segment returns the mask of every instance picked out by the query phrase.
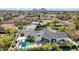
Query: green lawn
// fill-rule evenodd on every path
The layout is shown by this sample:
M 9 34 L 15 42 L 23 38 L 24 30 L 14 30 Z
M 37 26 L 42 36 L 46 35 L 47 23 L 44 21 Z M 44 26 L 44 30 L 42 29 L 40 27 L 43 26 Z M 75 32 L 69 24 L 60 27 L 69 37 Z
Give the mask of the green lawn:
M 47 26 L 47 28 L 61 28 L 65 26 L 63 26 Z
M 30 45 L 34 45 L 36 43 L 32 42 L 25 42 L 28 43 Z
M 58 28 L 60 31 L 60 29 L 64 29 L 64 26 L 47 26 L 47 28 Z
M 28 43 L 30 45 L 32 45 L 36 43 L 31 39 L 26 39 L 26 43 Z

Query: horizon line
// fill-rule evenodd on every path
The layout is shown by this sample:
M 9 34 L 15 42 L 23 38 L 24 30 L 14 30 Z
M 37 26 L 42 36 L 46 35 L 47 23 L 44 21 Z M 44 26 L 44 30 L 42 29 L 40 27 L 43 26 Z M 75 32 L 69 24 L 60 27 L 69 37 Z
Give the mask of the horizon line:
M 44 8 L 44 9 L 52 11 L 56 10 L 57 11 L 79 11 L 79 8 Z M 0 8 L 0 10 L 32 10 L 34 9 L 39 10 L 43 8 L 41 8 Z

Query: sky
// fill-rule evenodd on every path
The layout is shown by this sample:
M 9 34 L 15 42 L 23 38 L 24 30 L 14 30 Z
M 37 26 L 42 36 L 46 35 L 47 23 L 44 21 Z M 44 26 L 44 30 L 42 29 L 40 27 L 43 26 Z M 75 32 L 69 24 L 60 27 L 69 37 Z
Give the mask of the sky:
M 79 8 L 79 0 L 0 0 L 0 8 Z
M 10 10 L 8 9 L 13 10 L 17 10 L 15 9 L 20 10 L 30 10 L 34 8 L 38 8 L 36 9 L 42 8 L 46 8 L 48 10 L 79 10 L 79 0 L 0 0 L 0 10 L 7 9 L 5 10 Z

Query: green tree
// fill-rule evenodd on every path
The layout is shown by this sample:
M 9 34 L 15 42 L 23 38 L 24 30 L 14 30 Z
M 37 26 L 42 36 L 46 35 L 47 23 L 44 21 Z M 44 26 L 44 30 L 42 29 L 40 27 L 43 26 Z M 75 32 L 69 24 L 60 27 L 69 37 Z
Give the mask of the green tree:
M 1 24 L 1 20 L 0 18 L 0 22 Z
M 5 45 L 4 48 L 5 46 L 4 50 L 7 50 L 10 46 L 13 40 L 13 39 L 12 35 L 6 35 L 3 39 L 3 40 L 5 44 Z
M 4 28 L 4 32 L 6 33 L 10 33 L 10 29 L 6 28 Z
M 44 45 L 43 44 L 42 48 L 47 51 L 50 51 L 52 49 L 52 45 L 48 43 Z
M 51 51 L 52 47 L 52 45 L 48 43 L 42 46 L 32 48 L 26 49 L 29 51 Z
M 10 34 L 14 34 L 19 30 L 17 28 L 13 28 L 10 30 Z
M 4 50 L 2 51 L 8 50 L 8 49 L 12 43 L 13 39 L 13 35 L 7 35 L 0 37 L 0 50 Z
M 76 26 L 76 29 L 79 29 L 79 16 L 77 15 L 72 17 L 73 21 L 73 22 Z
M 55 26 L 56 24 L 56 23 L 60 21 L 58 18 L 53 18 L 53 22 Z
M 65 30 L 65 28 L 64 27 L 60 27 L 59 30 L 60 32 L 64 32 Z
M 4 48 L 4 44 L 5 44 L 3 41 L 3 37 L 0 37 L 0 51 L 1 51 L 5 50 L 2 48 Z
M 0 17 L 0 24 L 3 20 L 3 17 Z

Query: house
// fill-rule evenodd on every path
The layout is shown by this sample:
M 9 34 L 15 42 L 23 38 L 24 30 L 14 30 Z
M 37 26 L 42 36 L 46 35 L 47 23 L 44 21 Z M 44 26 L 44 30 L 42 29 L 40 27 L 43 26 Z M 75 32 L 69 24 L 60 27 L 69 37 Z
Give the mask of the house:
M 62 43 L 62 40 L 64 42 L 68 42 L 69 41 L 70 43 L 71 40 L 67 35 L 65 32 L 53 32 L 52 30 L 46 29 L 38 31 L 36 31 L 33 29 L 28 29 L 30 30 L 24 29 L 22 29 L 19 34 L 22 35 L 20 34 L 24 34 L 24 36 L 26 39 L 30 37 L 31 39 L 35 41 L 38 45 L 48 43 L 54 43 L 52 44 L 57 43 Z
M 10 24 L 14 23 L 14 20 L 6 20 L 1 23 L 3 24 Z
M 23 35 L 25 37 L 26 37 L 27 40 L 28 36 L 29 36 L 33 37 L 31 36 L 35 37 L 36 35 L 36 31 L 33 29 L 22 29 L 19 33 L 19 37 Z
M 7 19 L 11 16 L 8 14 L 4 14 L 3 16 L 4 20 L 9 20 Z
M 22 20 L 23 19 L 25 18 L 25 15 L 19 15 L 18 18 Z
M 56 23 L 57 26 L 66 26 L 69 25 L 63 22 L 59 23 Z
M 53 32 L 52 30 L 50 31 L 49 29 L 45 29 L 43 35 L 41 36 L 45 39 L 47 39 L 45 40 L 50 42 L 48 43 L 54 43 L 52 44 L 57 43 L 62 43 L 63 40 L 63 43 L 66 42 L 71 42 L 71 40 L 67 35 L 65 32 Z M 45 42 L 45 41 L 44 40 L 44 42 Z
M 19 37 L 16 39 L 17 43 L 25 42 L 26 38 L 27 37 L 22 36 L 24 37 L 20 36 L 22 37 Z
M 36 25 L 39 26 L 40 25 L 41 26 L 45 24 L 42 22 L 34 21 L 30 24 L 32 25 Z
M 47 14 L 43 15 L 45 14 L 40 14 L 40 19 L 45 20 L 43 19 L 47 20 L 51 20 L 52 18 L 56 18 L 58 16 L 55 14 Z
M 55 14 L 46 14 L 45 17 L 45 19 L 51 20 L 52 18 L 56 18 L 58 16 Z
M 41 24 L 39 22 L 35 21 L 34 21 L 30 24 L 32 25 L 36 25 Z
M 5 23 L 1 25 L 3 28 L 10 29 L 15 27 L 15 24 L 13 22 L 12 24 L 8 23 L 8 24 Z
M 45 30 L 44 35 L 43 33 L 43 37 L 44 37 L 50 40 L 51 42 L 51 39 L 58 39 L 58 40 L 62 39 L 67 38 L 67 37 L 66 33 L 62 32 L 53 32 L 49 30 Z
M 75 31 L 75 35 L 76 33 L 79 37 L 79 31 Z
M 29 25 L 25 28 L 30 29 L 35 29 L 37 25 Z
M 7 20 L 2 22 L 1 25 L 3 28 L 10 29 L 16 27 L 17 24 L 23 22 L 19 20 L 14 20 L 16 19 L 12 20 Z
M 36 29 L 37 26 L 40 26 L 45 25 L 41 22 L 33 21 L 30 25 L 26 26 L 22 27 L 24 28 L 29 29 Z
M 73 23 L 66 21 L 61 21 L 63 22 L 56 23 L 56 25 L 61 26 L 66 26 Z
M 32 16 L 30 19 L 34 20 L 38 20 L 38 17 L 36 16 Z

